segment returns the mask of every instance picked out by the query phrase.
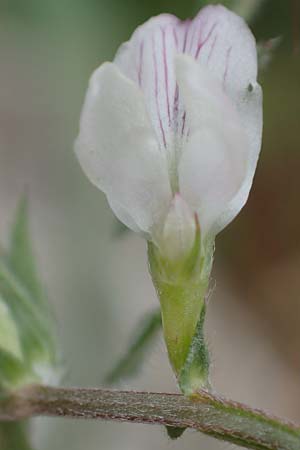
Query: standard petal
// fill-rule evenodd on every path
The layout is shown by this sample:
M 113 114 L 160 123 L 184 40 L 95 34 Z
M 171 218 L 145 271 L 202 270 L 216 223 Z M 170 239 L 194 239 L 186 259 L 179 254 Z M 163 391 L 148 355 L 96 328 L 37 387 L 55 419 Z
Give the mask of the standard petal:
M 239 116 L 232 102 L 224 92 L 221 84 L 210 72 L 207 68 L 202 66 L 190 57 L 182 55 L 177 57 L 176 65 L 179 88 L 186 106 L 187 116 L 188 139 L 182 154 L 178 169 L 180 192 L 192 209 L 198 212 L 201 230 L 203 234 L 216 234 L 224 225 L 222 219 L 227 212 L 233 199 L 242 188 L 248 175 L 249 157 L 249 150 L 248 139 L 240 121 Z M 243 206 L 240 199 L 239 209 Z M 244 194 L 243 201 L 247 200 Z
M 167 14 L 163 14 L 153 18 L 137 28 L 129 41 L 121 46 L 114 61 L 123 73 L 139 85 L 144 93 L 147 109 L 161 147 L 166 151 L 171 179 L 188 132 L 186 124 L 186 113 L 182 97 L 176 81 L 174 64 L 175 54 L 184 53 L 190 55 L 202 65 L 207 67 L 213 76 L 221 82 L 225 91 L 234 103 L 240 114 L 242 123 L 249 141 L 252 164 L 252 169 L 254 173 L 261 141 L 262 124 L 261 101 L 260 89 L 256 82 L 257 70 L 257 58 L 255 41 L 251 32 L 243 19 L 222 6 L 218 5 L 202 8 L 194 20 L 181 21 L 174 16 Z
M 174 31 L 181 22 L 174 16 L 167 14 L 163 14 L 149 20 L 135 31 L 129 41 L 121 46 L 116 56 L 114 61 L 125 75 L 134 81 L 140 87 L 144 94 L 148 112 L 155 130 L 157 138 L 160 144 L 161 148 L 165 149 L 170 146 L 173 138 L 172 125 L 174 118 L 174 107 L 176 84 L 174 69 L 173 58 L 177 51 L 176 42 L 176 38 Z
M 152 226 L 161 220 L 169 204 L 171 197 L 166 161 L 164 153 L 160 151 L 155 135 L 148 117 L 143 96 L 139 88 L 130 80 L 124 76 L 113 63 L 105 63 L 96 70 L 92 76 L 82 112 L 80 123 L 80 130 L 76 145 L 76 152 L 83 169 L 88 177 L 95 185 L 106 193 L 109 202 L 117 216 L 128 226 L 135 230 L 149 232 Z

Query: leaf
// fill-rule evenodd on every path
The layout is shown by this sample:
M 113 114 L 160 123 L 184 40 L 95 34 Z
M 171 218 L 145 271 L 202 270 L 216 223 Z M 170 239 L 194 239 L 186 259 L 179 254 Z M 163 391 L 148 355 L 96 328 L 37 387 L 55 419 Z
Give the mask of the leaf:
M 19 336 L 15 321 L 14 321 L 8 308 L 6 304 L 0 296 L 0 349 L 2 349 L 16 358 L 22 360 L 22 353 Z
M 43 290 L 39 281 L 38 277 L 29 234 L 28 205 L 28 200 L 24 196 L 20 201 L 12 228 L 9 253 L 8 258 L 12 271 L 23 283 L 31 294 L 34 301 L 39 302 L 44 296 Z
M 143 319 L 141 324 L 139 324 L 135 332 L 133 340 L 125 354 L 115 366 L 107 375 L 105 379 L 105 384 L 113 384 L 118 382 L 122 378 L 127 378 L 136 374 L 140 368 L 148 351 L 161 327 L 161 313 L 159 309 L 147 314 Z
M 20 380 L 24 379 L 26 376 L 26 370 L 22 362 L 11 354 L 4 350 L 0 349 L 0 391 L 11 387 L 15 387 L 19 384 Z
M 36 305 L 26 288 L 14 274 L 4 260 L 0 260 L 0 292 L 2 297 L 9 309 L 17 327 L 24 357 L 29 362 L 42 354 L 46 351 L 48 353 L 50 347 L 52 347 L 52 325 L 47 314 L 45 315 Z
M 0 370 L 0 384 L 13 386 L 14 380 L 13 373 L 16 372 L 29 382 L 42 380 L 38 373 L 41 367 L 45 371 L 57 365 L 56 346 L 54 320 L 43 289 L 38 277 L 29 234 L 27 201 L 24 197 L 19 204 L 12 228 L 9 251 L 3 253 L 0 258 L 0 349 L 1 353 Z
M 177 427 L 165 426 L 167 433 L 171 440 L 175 440 L 182 436 L 182 435 L 186 429 L 186 428 Z
M 15 310 L 19 309 L 19 315 L 23 323 L 27 325 L 27 337 L 31 337 L 30 341 L 40 340 L 40 345 L 48 347 L 50 343 L 54 346 L 53 338 L 54 320 L 52 311 L 44 290 L 39 278 L 30 237 L 29 227 L 28 200 L 24 196 L 20 201 L 17 210 L 11 232 L 10 247 L 7 259 L 9 267 L 5 274 L 7 283 L 10 285 L 10 290 L 12 295 L 16 296 L 21 304 L 19 308 L 17 304 Z M 35 321 L 35 327 L 30 324 L 30 320 Z M 2 275 L 5 268 L 6 267 L 2 266 Z M 24 320 L 28 315 L 28 320 Z M 22 313 L 25 316 L 21 318 Z M 32 303 L 32 308 L 29 304 Z

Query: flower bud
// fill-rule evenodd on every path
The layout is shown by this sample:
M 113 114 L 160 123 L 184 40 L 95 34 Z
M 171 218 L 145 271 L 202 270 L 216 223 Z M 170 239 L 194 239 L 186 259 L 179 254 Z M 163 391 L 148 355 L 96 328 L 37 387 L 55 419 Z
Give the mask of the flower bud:
M 164 224 L 161 239 L 159 243 L 161 254 L 168 260 L 174 262 L 182 260 L 188 256 L 192 249 L 195 241 L 196 233 L 196 223 L 195 216 L 185 201 L 178 192 L 173 199 Z

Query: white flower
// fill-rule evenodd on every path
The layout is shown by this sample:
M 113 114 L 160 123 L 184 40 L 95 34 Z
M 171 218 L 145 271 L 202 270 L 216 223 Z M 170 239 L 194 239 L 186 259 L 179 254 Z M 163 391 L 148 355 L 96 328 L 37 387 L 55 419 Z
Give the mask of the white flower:
M 246 202 L 252 182 L 261 145 L 262 121 L 262 97 L 260 87 L 257 83 L 257 58 L 255 41 L 245 21 L 222 6 L 208 6 L 200 11 L 195 19 L 182 22 L 174 16 L 164 14 L 150 20 L 136 30 L 129 41 L 121 46 L 113 63 L 105 63 L 93 73 L 82 111 L 79 136 L 76 143 L 76 151 L 83 169 L 91 181 L 106 194 L 110 205 L 118 218 L 131 229 L 145 235 L 149 241 L 148 254 L 150 272 L 160 300 L 164 335 L 170 360 L 182 391 L 188 395 L 209 384 L 209 358 L 203 335 L 205 300 L 213 258 L 213 244 L 216 234 L 232 221 Z
M 76 151 L 83 169 L 91 181 L 106 194 L 110 205 L 118 218 L 131 229 L 144 234 L 162 248 L 172 258 L 177 258 L 181 251 L 192 246 L 195 230 L 193 219 L 197 215 L 201 231 L 201 238 L 213 237 L 233 220 L 246 202 L 252 182 L 261 145 L 262 121 L 262 98 L 260 86 L 256 83 L 257 61 L 255 41 L 248 27 L 242 19 L 222 6 L 208 6 L 200 11 L 194 20 L 181 21 L 172 15 L 164 14 L 151 19 L 136 30 L 129 41 L 121 46 L 113 63 L 104 63 L 92 75 L 81 116 L 80 131 L 76 144 Z M 170 248 L 178 242 L 177 249 Z

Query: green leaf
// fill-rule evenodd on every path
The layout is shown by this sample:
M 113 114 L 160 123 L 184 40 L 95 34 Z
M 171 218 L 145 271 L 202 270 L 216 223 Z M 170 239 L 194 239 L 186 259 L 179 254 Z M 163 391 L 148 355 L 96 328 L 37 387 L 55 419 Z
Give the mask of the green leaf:
M 55 329 L 54 319 L 38 276 L 29 234 L 27 199 L 22 199 L 17 210 L 16 216 L 13 224 L 9 249 L 0 256 L 0 359 L 0 385 L 15 387 L 21 378 L 23 383 L 28 383 L 43 381 L 48 375 L 56 372 L 57 364 Z
M 18 301 L 14 309 L 15 313 L 18 317 L 25 335 L 25 341 L 29 340 L 26 351 L 35 349 L 34 352 L 48 350 L 52 347 L 51 351 L 55 353 L 55 344 L 53 339 L 54 319 L 52 311 L 44 290 L 39 278 L 30 237 L 29 226 L 28 203 L 27 198 L 23 197 L 20 201 L 17 210 L 11 232 L 10 246 L 7 258 L 7 264 L 2 266 L 2 270 L 1 275 L 5 277 L 9 292 L 11 303 Z
M 46 351 L 47 355 L 52 345 L 52 327 L 47 313 L 42 312 L 36 305 L 26 288 L 14 274 L 4 260 L 0 260 L 0 290 L 2 297 L 9 308 L 17 326 L 22 347 L 22 352 L 25 358 L 30 362 L 42 356 Z
M 121 379 L 130 377 L 136 374 L 141 366 L 146 356 L 147 352 L 152 344 L 158 332 L 161 328 L 161 314 L 159 309 L 147 314 L 147 316 L 143 318 L 142 323 L 139 324 L 135 332 L 134 337 L 126 353 L 115 366 L 107 375 L 105 378 L 105 384 L 112 384 L 117 382 Z
M 186 428 L 177 427 L 165 426 L 167 433 L 170 438 L 170 439 L 175 440 L 182 436 L 182 435 L 186 429 Z
M 13 319 L 10 311 L 6 304 L 0 296 L 0 349 L 4 350 L 16 358 L 22 360 L 22 353 L 19 336 L 15 321 Z
M 21 380 L 27 378 L 27 371 L 22 361 L 21 361 L 11 354 L 0 348 L 0 391 L 6 389 L 15 388 L 19 386 Z
M 12 228 L 9 253 L 8 258 L 12 271 L 20 280 L 28 290 L 32 296 L 32 300 L 38 302 L 44 297 L 44 293 L 38 278 L 32 247 L 29 234 L 28 205 L 28 200 L 24 197 L 20 201 Z

